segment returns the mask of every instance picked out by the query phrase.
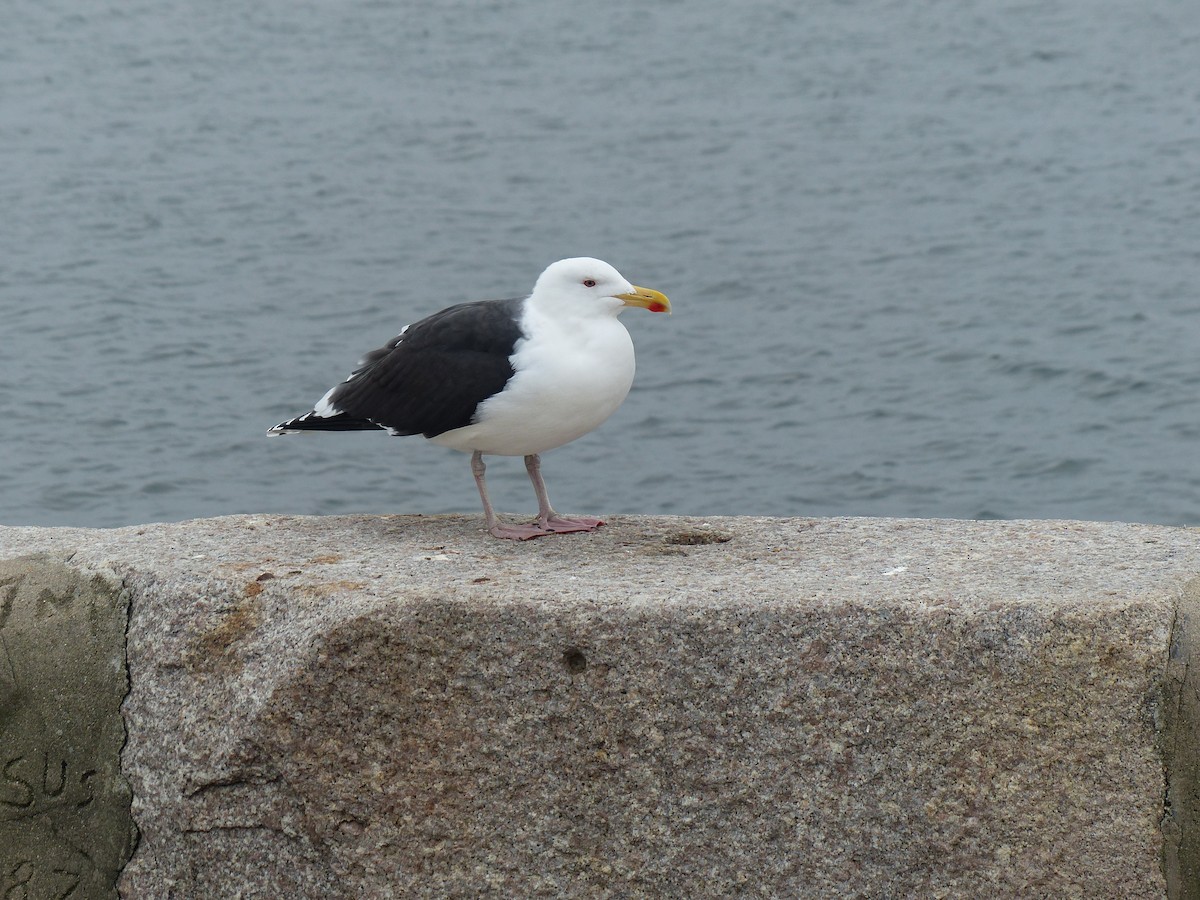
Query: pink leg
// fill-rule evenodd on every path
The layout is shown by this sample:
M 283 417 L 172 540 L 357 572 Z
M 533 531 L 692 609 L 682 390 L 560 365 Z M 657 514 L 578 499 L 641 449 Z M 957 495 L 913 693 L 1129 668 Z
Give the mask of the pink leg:
M 557 514 L 551 507 L 546 488 L 540 472 L 540 458 L 536 453 L 524 457 L 529 477 L 533 485 L 539 506 L 537 524 L 548 533 L 564 533 L 594 531 L 600 526 L 604 524 L 602 520 L 590 517 L 564 517 Z
M 477 451 L 472 456 L 471 467 L 482 502 L 487 530 L 495 537 L 504 539 L 527 540 L 545 535 L 549 532 L 534 524 L 526 525 L 508 525 L 501 523 L 495 513 L 488 496 L 485 479 L 485 467 L 481 452 Z

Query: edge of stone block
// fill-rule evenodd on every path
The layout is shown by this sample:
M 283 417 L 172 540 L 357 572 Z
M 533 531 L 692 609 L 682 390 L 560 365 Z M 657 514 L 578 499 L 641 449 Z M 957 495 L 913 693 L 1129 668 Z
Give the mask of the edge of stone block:
M 1185 584 L 1181 590 L 1171 633 L 1165 681 L 1165 715 L 1160 734 L 1165 784 L 1163 826 L 1163 870 L 1170 900 L 1200 900 L 1200 745 L 1200 577 Z
M 0 888 L 6 896 L 118 896 L 116 883 L 140 839 L 132 813 L 133 792 L 120 761 L 128 736 L 120 709 L 131 688 L 126 652 L 132 594 L 113 574 L 73 566 L 71 552 L 54 551 L 0 559 L 0 751 Z

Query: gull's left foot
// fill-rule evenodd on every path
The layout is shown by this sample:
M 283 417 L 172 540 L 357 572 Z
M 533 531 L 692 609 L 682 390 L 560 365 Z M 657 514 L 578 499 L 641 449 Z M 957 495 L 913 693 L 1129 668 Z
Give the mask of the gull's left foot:
M 535 522 L 524 525 L 510 525 L 498 523 L 489 529 L 489 533 L 496 538 L 524 541 L 546 536 L 553 533 L 543 528 L 540 524 Z
M 590 532 L 595 531 L 601 526 L 605 524 L 603 520 L 590 517 L 566 517 L 553 514 L 544 521 L 539 520 L 536 524 L 548 533 L 559 533 Z

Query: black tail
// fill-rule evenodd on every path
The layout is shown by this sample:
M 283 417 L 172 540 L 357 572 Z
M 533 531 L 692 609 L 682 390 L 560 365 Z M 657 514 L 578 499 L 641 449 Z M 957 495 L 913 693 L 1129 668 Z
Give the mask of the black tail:
M 341 413 L 331 416 L 318 416 L 314 410 L 310 412 L 279 424 L 268 430 L 267 435 L 280 435 L 300 433 L 311 431 L 346 431 L 379 430 L 384 427 L 368 420 L 354 417 Z

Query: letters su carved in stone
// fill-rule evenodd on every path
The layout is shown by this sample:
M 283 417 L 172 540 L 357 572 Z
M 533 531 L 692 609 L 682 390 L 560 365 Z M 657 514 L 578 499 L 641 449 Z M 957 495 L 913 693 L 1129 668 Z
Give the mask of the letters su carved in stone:
M 60 806 L 87 807 L 95 798 L 90 782 L 98 774 L 94 769 L 43 750 L 40 754 L 20 755 L 6 760 L 0 774 L 0 821 L 26 817 L 43 813 Z

